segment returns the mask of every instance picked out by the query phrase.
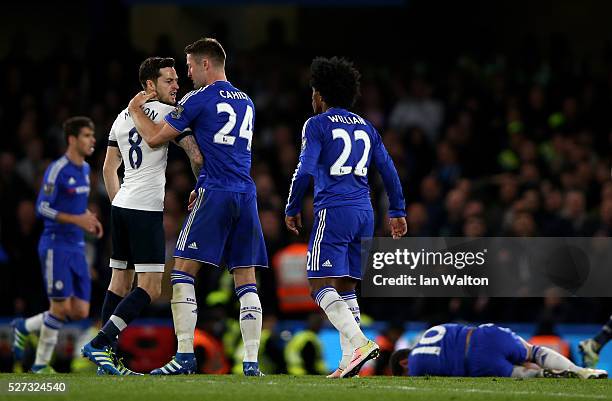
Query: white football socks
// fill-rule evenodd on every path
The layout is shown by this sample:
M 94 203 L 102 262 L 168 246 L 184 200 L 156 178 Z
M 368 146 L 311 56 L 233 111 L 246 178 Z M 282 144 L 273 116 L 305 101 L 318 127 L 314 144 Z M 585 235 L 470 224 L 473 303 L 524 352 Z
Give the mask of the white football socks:
M 260 301 L 255 283 L 236 287 L 235 291 L 240 301 L 240 308 L 239 321 L 245 350 L 243 358 L 243 362 L 257 362 L 261 335 L 262 323 L 262 310 Z
M 347 367 L 350 362 L 354 349 L 351 344 L 348 338 L 341 334 L 339 334 L 342 353 L 342 357 L 339 363 L 339 368 L 343 370 Z M 360 324 L 360 310 L 355 292 L 353 290 L 348 292 L 344 292 L 340 294 L 342 298 L 346 303 L 354 318 L 358 325 Z
M 533 360 L 536 364 L 545 369 L 577 371 L 581 369 L 572 363 L 571 361 L 562 355 L 551 349 L 543 346 L 534 346 L 532 350 L 533 354 Z
M 195 281 L 194 277 L 182 271 L 173 270 L 171 276 L 171 280 L 173 287 L 173 293 L 171 301 L 171 306 L 175 331 L 178 343 L 178 353 L 194 353 L 194 334 L 197 321 L 197 306 L 194 283 Z
M 48 312 L 45 312 L 39 338 L 34 365 L 48 365 L 55 347 L 57 343 L 59 331 L 63 325 L 64 321 L 52 315 Z
M 347 304 L 333 287 L 323 287 L 317 291 L 314 295 L 315 300 L 325 313 L 330 321 L 340 333 L 349 339 L 350 345 L 354 348 L 358 348 L 367 344 L 368 340 L 362 332 L 349 309 Z
M 41 329 L 43 323 L 43 319 L 44 313 L 40 313 L 38 314 L 24 320 L 26 330 L 30 333 L 38 333 Z

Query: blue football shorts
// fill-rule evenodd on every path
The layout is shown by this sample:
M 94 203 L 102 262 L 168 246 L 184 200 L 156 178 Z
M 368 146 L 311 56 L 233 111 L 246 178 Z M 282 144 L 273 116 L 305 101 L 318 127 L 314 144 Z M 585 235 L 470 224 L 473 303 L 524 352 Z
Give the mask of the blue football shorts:
M 320 209 L 316 214 L 308 247 L 307 260 L 307 277 L 312 278 L 348 277 L 360 280 L 362 276 L 361 271 L 361 237 L 372 237 L 374 229 L 374 219 L 372 210 L 361 210 L 347 207 Z
M 258 214 L 256 194 L 198 188 L 196 201 L 194 207 L 183 224 L 175 250 L 174 257 L 198 261 L 204 263 L 219 266 L 224 260 L 230 272 L 233 268 L 252 267 L 268 268 L 267 253 L 262 230 Z
M 72 248 L 53 246 L 53 241 L 47 241 L 41 240 L 38 250 L 39 254 L 44 282 L 48 297 L 60 299 L 66 298 L 74 296 L 85 301 L 89 302 L 91 297 L 91 279 L 84 249 L 76 246 Z
M 467 371 L 469 376 L 476 377 L 490 376 L 505 377 L 510 377 L 514 366 L 521 365 L 526 362 L 527 354 L 527 350 L 525 346 L 517 335 L 509 329 L 490 324 L 486 324 L 478 327 L 473 332 L 467 358 Z

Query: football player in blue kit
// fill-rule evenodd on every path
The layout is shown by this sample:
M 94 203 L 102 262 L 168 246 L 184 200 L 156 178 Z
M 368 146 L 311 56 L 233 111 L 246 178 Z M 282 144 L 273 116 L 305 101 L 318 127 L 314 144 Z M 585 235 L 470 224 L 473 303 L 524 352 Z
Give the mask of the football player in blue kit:
M 391 232 L 395 239 L 406 234 L 405 202 L 399 177 L 379 134 L 369 121 L 349 111 L 358 96 L 360 74 L 348 60 L 334 57 L 330 59 L 316 57 L 311 65 L 312 106 L 316 115 L 306 120 L 302 132 L 302 149 L 290 189 L 285 220 L 288 229 L 298 235 L 301 224 L 301 202 L 313 176 L 314 178 L 314 209 L 316 215 L 308 248 L 306 270 L 314 299 L 340 334 L 342 357 L 337 370 L 327 377 L 334 378 L 356 376 L 364 363 L 378 355 L 379 346 L 365 336 L 359 326 L 359 307 L 355 291 L 357 284 L 361 278 L 361 237 L 372 237 L 374 232 L 374 220 L 367 174 L 372 160 L 382 177 L 389 199 L 389 212 Z
M 103 228 L 96 216 L 87 209 L 90 190 L 90 168 L 85 159 L 93 153 L 95 144 L 94 123 L 87 117 L 71 117 L 64 122 L 63 127 L 68 146 L 65 155 L 51 163 L 44 174 L 43 184 L 37 199 L 37 214 L 44 219 L 44 230 L 40 238 L 38 251 L 50 306 L 48 311 L 25 319 L 17 319 L 13 322 L 14 334 L 13 349 L 17 360 L 21 360 L 27 335 L 32 332 L 40 332 L 35 361 L 31 371 L 37 373 L 54 373 L 49 363 L 58 338 L 58 333 L 66 320 L 78 320 L 86 318 L 89 314 L 91 289 L 91 282 L 88 265 L 85 255 L 84 231 L 99 238 L 103 235 Z
M 194 373 L 196 366 L 193 344 L 197 313 L 197 305 L 194 287 L 195 276 L 203 264 L 219 266 L 224 260 L 233 276 L 236 294 L 240 302 L 240 325 L 245 348 L 243 370 L 246 376 L 261 376 L 257 358 L 261 334 L 262 310 L 256 286 L 255 267 L 266 268 L 268 263 L 263 235 L 258 215 L 255 185 L 250 175 L 251 159 L 251 146 L 255 116 L 255 107 L 248 95 L 228 82 L 225 72 L 226 53 L 218 41 L 211 38 L 203 38 L 185 47 L 188 74 L 196 88 L 184 96 L 175 109 L 165 117 L 165 123 L 155 125 L 144 113 L 141 106 L 155 94 L 138 93 L 130 102 L 129 109 L 138 131 L 149 146 L 156 147 L 175 138 L 189 126 L 192 130 L 205 160 L 195 190 L 190 197 L 190 212 L 179 235 L 175 251 L 175 268 L 171 275 L 173 294 L 171 301 L 175 331 L 178 342 L 178 351 L 174 358 L 164 366 L 150 373 L 164 375 L 171 374 Z
M 443 324 L 428 329 L 413 348 L 395 351 L 391 357 L 390 362 L 393 375 L 428 376 L 482 377 L 488 376 L 526 378 L 532 377 L 571 378 L 594 379 L 607 378 L 608 374 L 605 370 L 590 369 L 577 366 L 568 359 L 550 348 L 530 344 L 509 329 L 490 324 L 486 324 L 474 327 L 458 324 Z M 528 363 L 536 364 L 537 368 L 529 367 Z

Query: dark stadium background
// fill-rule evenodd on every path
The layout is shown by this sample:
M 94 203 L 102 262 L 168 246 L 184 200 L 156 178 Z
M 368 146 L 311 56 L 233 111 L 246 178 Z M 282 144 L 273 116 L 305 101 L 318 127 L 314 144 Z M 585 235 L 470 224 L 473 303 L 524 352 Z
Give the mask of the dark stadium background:
M 35 216 L 34 202 L 45 167 L 63 152 L 62 120 L 74 114 L 89 115 L 96 123 L 97 149 L 89 161 L 93 169 L 91 203 L 109 233 L 109 204 L 102 182 L 101 170 L 110 124 L 139 88 L 137 77 L 138 64 L 147 56 L 175 56 L 181 85 L 180 96 L 192 88 L 184 67 L 183 46 L 204 35 L 219 38 L 228 53 L 228 79 L 250 95 L 256 106 L 252 173 L 257 185 L 260 213 L 270 258 L 294 240 L 283 225 L 283 208 L 298 154 L 302 123 L 311 115 L 308 67 L 313 56 L 343 55 L 353 60 L 362 73 L 362 96 L 355 109 L 378 128 L 401 176 L 407 202 L 409 235 L 417 236 L 609 236 L 612 232 L 612 183 L 610 179 L 612 136 L 612 31 L 609 26 L 612 3 L 594 1 L 509 1 L 505 2 L 379 1 L 109 1 L 51 3 L 35 0 L 3 5 L 3 22 L 0 26 L 0 213 L 0 314 L 4 327 L 13 316 L 29 316 L 47 308 L 36 247 L 42 224 Z M 417 322 L 468 321 L 521 323 L 525 334 L 565 327 L 566 332 L 587 337 L 610 317 L 612 300 L 550 298 L 505 299 L 361 299 L 361 311 L 373 319 L 375 330 Z M 186 212 L 186 198 L 194 182 L 184 156 L 174 147 L 168 165 L 165 222 L 169 256 Z M 220 270 L 202 269 L 198 293 L 203 327 L 221 338 L 225 326 L 217 323 L 236 315 Z M 109 277 L 109 235 L 87 244 L 93 275 L 92 321 L 98 316 Z M 281 327 L 299 327 L 307 315 L 280 312 L 272 271 L 259 275 L 264 313 L 278 317 Z M 375 173 L 371 179 L 377 222 L 377 235 L 386 235 L 385 198 L 380 179 Z M 164 299 L 148 309 L 145 317 L 170 319 L 168 279 Z M 311 227 L 313 213 L 305 211 L 305 227 Z M 4 359 L 8 333 L 0 338 Z M 307 229 L 299 240 L 307 241 Z

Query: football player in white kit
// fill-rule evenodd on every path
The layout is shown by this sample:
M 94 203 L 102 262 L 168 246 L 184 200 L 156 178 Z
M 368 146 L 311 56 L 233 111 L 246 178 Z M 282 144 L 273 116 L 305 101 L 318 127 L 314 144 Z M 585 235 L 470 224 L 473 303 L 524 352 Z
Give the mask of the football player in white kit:
M 102 321 L 104 325 L 96 337 L 82 348 L 83 355 L 98 365 L 99 374 L 130 375 L 137 374 L 124 366 L 120 359 L 116 358 L 113 350 L 120 332 L 152 301 L 159 297 L 165 260 L 165 243 L 163 227 L 163 211 L 168 144 L 153 148 L 149 147 L 136 130 L 132 117 L 126 108 L 117 117 L 111 129 L 103 172 L 106 189 L 112 202 L 111 219 L 112 252 L 109 266 L 113 269 L 111 280 L 102 309 Z M 143 111 L 155 123 L 163 122 L 165 115 L 174 110 L 178 88 L 178 77 L 174 67 L 174 58 L 150 57 L 140 65 L 139 76 L 142 87 L 146 93 L 156 92 L 157 96 L 143 106 Z M 176 143 L 184 149 L 190 160 L 196 178 L 203 161 L 195 139 L 189 130 L 176 138 Z M 116 171 L 123 162 L 125 169 L 124 179 L 121 185 Z M 138 274 L 138 285 L 133 291 L 134 271 Z

